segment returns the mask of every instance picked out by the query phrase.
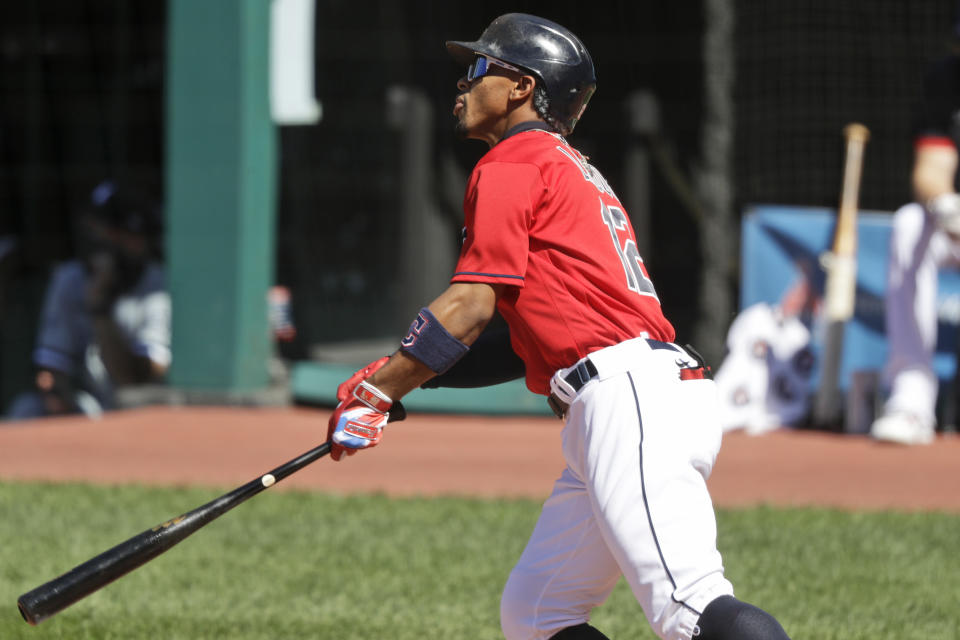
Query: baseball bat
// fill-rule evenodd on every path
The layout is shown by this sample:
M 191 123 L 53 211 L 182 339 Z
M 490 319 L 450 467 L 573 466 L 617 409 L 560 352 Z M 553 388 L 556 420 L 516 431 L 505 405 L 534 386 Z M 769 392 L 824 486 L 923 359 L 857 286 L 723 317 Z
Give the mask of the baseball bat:
M 331 447 L 330 442 L 325 442 L 259 477 L 203 505 L 134 536 L 52 580 L 20 596 L 17 603 L 21 614 L 28 623 L 35 625 L 156 557 L 220 516 L 286 477 L 328 454 Z
M 820 383 L 815 397 L 813 418 L 816 425 L 826 428 L 837 428 L 841 411 L 841 395 L 839 389 L 839 378 L 843 347 L 845 323 L 853 316 L 856 291 L 856 264 L 858 200 L 864 157 L 864 149 L 869 136 L 869 130 L 862 124 L 852 123 L 844 127 L 845 147 L 845 159 L 840 199 L 835 230 L 831 252 L 823 257 L 827 273 L 823 306 L 825 323 L 825 330 L 820 373 Z

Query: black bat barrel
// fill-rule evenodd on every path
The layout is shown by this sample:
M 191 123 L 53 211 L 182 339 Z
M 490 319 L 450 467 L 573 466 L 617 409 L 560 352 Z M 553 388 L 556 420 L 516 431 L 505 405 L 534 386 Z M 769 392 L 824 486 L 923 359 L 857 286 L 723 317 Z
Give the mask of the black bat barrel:
M 289 475 L 330 452 L 330 443 L 324 443 L 271 471 L 193 510 L 134 536 L 54 579 L 20 596 L 17 603 L 20 613 L 29 624 L 35 625 L 156 557 L 221 515 Z
M 85 562 L 66 573 L 20 596 L 17 603 L 21 614 L 28 623 L 35 625 L 84 597 L 151 560 L 182 540 L 219 514 L 214 514 L 205 506 L 143 532 Z

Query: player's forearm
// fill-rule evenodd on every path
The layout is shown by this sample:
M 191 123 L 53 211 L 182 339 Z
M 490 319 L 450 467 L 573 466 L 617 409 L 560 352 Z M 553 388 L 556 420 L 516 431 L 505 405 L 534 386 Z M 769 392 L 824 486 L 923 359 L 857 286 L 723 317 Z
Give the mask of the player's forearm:
M 408 393 L 436 375 L 433 371 L 421 362 L 401 351 L 397 351 L 391 357 L 388 363 L 368 379 L 370 382 L 394 401 L 398 400 Z
M 466 345 L 472 344 L 479 336 L 494 314 L 500 289 L 491 285 L 475 283 L 455 283 L 428 306 L 429 310 L 451 336 Z M 398 400 L 436 375 L 429 366 L 406 352 L 399 351 L 391 357 L 390 361 L 370 378 L 370 382 L 394 400 Z

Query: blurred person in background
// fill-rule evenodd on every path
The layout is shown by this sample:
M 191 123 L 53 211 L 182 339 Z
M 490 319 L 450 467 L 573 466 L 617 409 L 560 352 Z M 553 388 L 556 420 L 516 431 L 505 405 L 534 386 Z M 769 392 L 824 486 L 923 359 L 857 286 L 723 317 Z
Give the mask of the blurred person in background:
M 114 407 L 116 388 L 162 381 L 171 362 L 170 339 L 171 306 L 161 259 L 162 213 L 158 203 L 131 187 L 109 180 L 99 183 L 76 213 L 78 257 L 55 267 L 47 287 L 33 357 L 36 372 L 33 389 L 14 398 L 7 415 L 10 420 L 69 414 L 85 414 L 93 418 Z
M 888 394 L 882 414 L 871 426 L 871 435 L 878 440 L 906 445 L 929 444 L 935 437 L 938 378 L 932 367 L 938 329 L 937 306 L 938 269 L 947 266 L 960 266 L 960 197 L 956 188 L 960 123 L 960 24 L 957 20 L 951 54 L 933 63 L 926 72 L 914 126 L 914 161 L 911 178 L 914 201 L 902 207 L 894 214 L 887 273 L 886 326 L 889 354 L 883 373 L 883 385 Z

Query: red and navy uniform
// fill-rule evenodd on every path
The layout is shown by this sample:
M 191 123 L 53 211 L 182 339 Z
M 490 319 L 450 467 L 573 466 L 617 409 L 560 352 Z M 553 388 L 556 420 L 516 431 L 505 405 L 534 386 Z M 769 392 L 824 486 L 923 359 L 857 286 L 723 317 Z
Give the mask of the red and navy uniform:
M 624 208 L 600 173 L 562 137 L 543 129 L 541 123 L 525 123 L 513 129 L 480 160 L 471 175 L 465 197 L 465 240 L 452 282 L 479 282 L 508 285 L 496 306 L 510 328 L 512 347 L 525 364 L 527 388 L 536 393 L 550 395 L 549 380 L 555 370 L 566 367 L 592 352 L 642 335 L 666 342 L 674 341 L 675 331 L 665 317 L 637 247 L 634 233 Z

